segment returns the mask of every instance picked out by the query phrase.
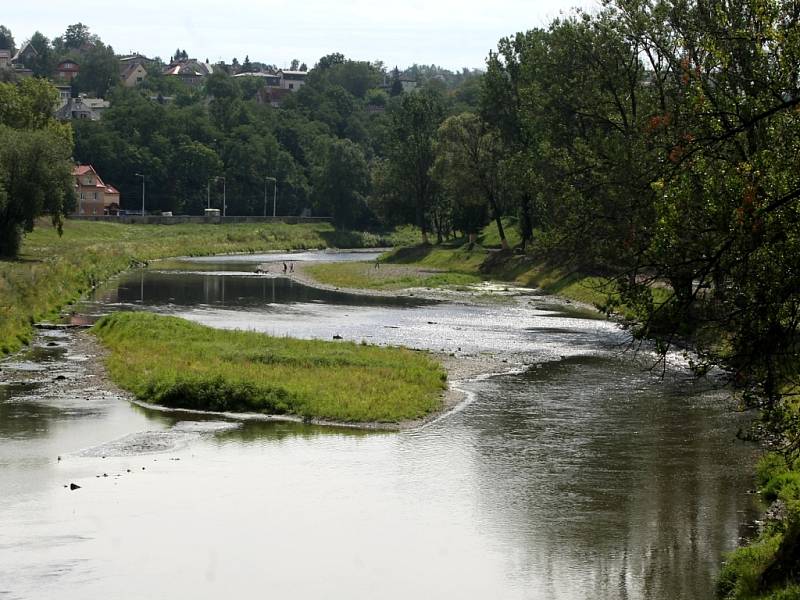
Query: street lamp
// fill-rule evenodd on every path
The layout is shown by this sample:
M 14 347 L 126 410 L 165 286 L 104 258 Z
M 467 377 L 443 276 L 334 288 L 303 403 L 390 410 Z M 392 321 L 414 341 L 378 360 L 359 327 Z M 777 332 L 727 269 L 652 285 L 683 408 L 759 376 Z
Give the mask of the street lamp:
M 211 209 L 210 196 L 210 182 L 213 181 L 217 182 L 221 179 L 223 182 L 223 218 L 226 213 L 226 178 L 223 176 L 216 176 L 208 180 L 207 187 L 207 208 Z
M 135 173 L 136 178 L 137 177 L 141 177 L 142 181 L 142 206 L 141 213 L 144 218 L 145 214 L 145 175 L 139 173 Z
M 276 215 L 276 207 L 277 185 L 277 181 L 275 177 L 265 177 L 264 205 L 264 217 L 266 217 L 267 205 L 267 182 L 272 181 L 274 190 L 273 197 L 273 219 Z

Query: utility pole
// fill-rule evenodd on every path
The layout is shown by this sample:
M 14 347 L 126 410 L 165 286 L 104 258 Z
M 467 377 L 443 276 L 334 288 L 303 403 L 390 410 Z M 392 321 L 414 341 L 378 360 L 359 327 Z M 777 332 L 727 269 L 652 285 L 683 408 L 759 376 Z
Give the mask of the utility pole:
M 141 177 L 142 181 L 142 205 L 141 214 L 143 218 L 145 215 L 145 176 L 144 174 L 136 173 L 135 176 L 137 177 Z
M 270 177 L 265 177 L 264 199 L 264 203 L 263 216 L 266 217 L 267 215 L 267 182 L 272 181 L 274 185 L 273 206 L 273 217 L 275 217 L 276 207 L 276 195 L 277 181 L 275 177 Z

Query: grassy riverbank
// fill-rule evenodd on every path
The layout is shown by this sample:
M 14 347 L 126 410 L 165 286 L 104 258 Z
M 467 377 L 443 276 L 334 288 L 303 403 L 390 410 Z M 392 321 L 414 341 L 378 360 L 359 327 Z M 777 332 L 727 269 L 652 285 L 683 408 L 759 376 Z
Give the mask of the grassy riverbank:
M 139 263 L 159 258 L 182 255 L 205 255 L 219 253 L 315 249 L 330 247 L 375 247 L 409 243 L 414 233 L 407 229 L 391 236 L 381 236 L 369 233 L 337 231 L 328 223 L 302 224 L 171 225 L 167 226 L 66 221 L 62 237 L 44 221 L 25 238 L 18 260 L 0 260 L 0 355 L 13 352 L 31 339 L 32 323 L 50 316 L 108 277 Z
M 548 293 L 603 308 L 609 300 L 618 297 L 609 279 L 593 276 L 562 266 L 554 266 L 539 258 L 528 255 L 516 255 L 510 252 L 502 252 L 460 240 L 439 245 L 422 245 L 397 248 L 381 258 L 377 267 L 372 263 L 353 263 L 319 264 L 304 269 L 307 274 L 320 283 L 336 287 L 378 290 L 396 290 L 406 288 L 430 288 L 463 286 L 486 280 L 506 281 L 515 285 L 538 288 Z M 625 314 L 625 308 L 617 306 L 617 310 Z
M 787 600 L 800 598 L 800 462 L 788 463 L 783 457 L 776 454 L 768 454 L 760 462 L 757 469 L 757 479 L 760 497 L 764 505 L 765 515 L 762 533 L 747 546 L 738 549 L 728 557 L 718 580 L 718 596 L 727 600 Z
M 311 341 L 272 337 L 252 332 L 217 330 L 177 318 L 146 313 L 118 313 L 101 319 L 92 330 L 111 351 L 107 364 L 111 378 L 142 401 L 176 408 L 289 415 L 345 422 L 395 422 L 423 417 L 441 407 L 441 396 L 446 386 L 446 373 L 428 354 L 400 348 L 388 348 L 344 342 Z

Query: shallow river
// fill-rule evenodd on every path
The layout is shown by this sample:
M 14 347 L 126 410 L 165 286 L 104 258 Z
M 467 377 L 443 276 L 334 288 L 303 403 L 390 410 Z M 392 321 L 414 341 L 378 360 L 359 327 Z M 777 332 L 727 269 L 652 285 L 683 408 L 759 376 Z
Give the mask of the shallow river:
M 734 548 L 754 518 L 750 489 L 754 449 L 734 438 L 743 419 L 731 411 L 724 393 L 693 382 L 679 366 L 669 368 L 662 380 L 647 372 L 645 357 L 625 353 L 626 337 L 614 324 L 584 317 L 541 296 L 491 289 L 502 299 L 487 305 L 364 297 L 314 290 L 282 278 L 252 274 L 261 257 L 225 257 L 131 273 L 111 283 L 80 310 L 92 315 L 114 310 L 146 309 L 175 314 L 214 326 L 248 328 L 280 335 L 365 340 L 505 360 L 511 373 L 457 384 L 469 397 L 457 410 L 420 429 L 398 433 L 375 433 L 283 423 L 236 422 L 176 416 L 140 409 L 96 387 L 69 394 L 53 393 L 53 386 L 0 384 L 0 598 L 456 598 L 461 599 L 574 598 L 710 598 L 723 553 Z M 34 371 L 42 379 L 79 377 L 84 358 L 70 349 L 69 335 L 53 332 L 41 337 L 33 351 L 0 364 L 6 383 Z M 370 254 L 324 256 L 330 259 L 372 259 Z M 316 258 L 320 255 L 290 255 L 292 261 Z

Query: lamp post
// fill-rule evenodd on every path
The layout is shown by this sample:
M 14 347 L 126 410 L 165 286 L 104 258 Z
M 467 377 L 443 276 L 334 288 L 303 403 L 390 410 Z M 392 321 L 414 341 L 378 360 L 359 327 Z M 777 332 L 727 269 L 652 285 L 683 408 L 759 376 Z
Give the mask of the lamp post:
M 226 178 L 223 176 L 219 177 L 218 178 L 218 179 L 222 179 L 223 183 L 223 217 L 227 216 L 226 215 L 227 204 L 226 201 Z
M 226 178 L 223 176 L 215 176 L 217 177 L 210 178 L 207 183 L 207 208 L 211 209 L 210 194 L 210 182 L 212 181 L 216 182 L 221 179 L 223 182 L 223 217 L 226 213 Z
M 276 215 L 276 201 L 277 185 L 277 181 L 275 177 L 269 177 L 265 177 L 264 203 L 263 217 L 266 217 L 267 207 L 267 183 L 272 180 L 274 189 L 273 200 L 273 219 Z
M 142 181 L 142 207 L 141 212 L 143 218 L 145 215 L 145 174 L 135 173 L 136 178 L 137 177 L 141 177 Z

